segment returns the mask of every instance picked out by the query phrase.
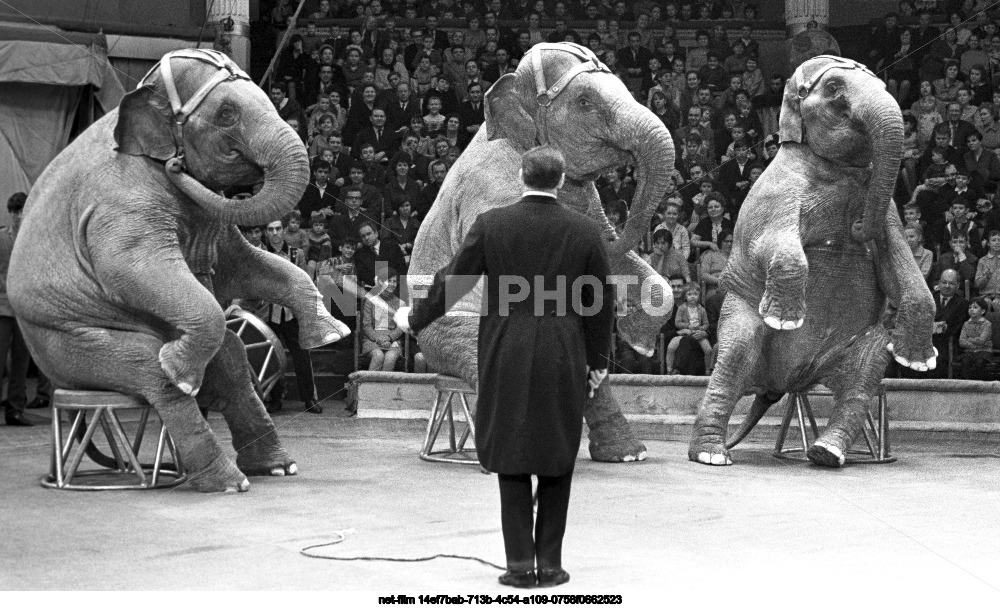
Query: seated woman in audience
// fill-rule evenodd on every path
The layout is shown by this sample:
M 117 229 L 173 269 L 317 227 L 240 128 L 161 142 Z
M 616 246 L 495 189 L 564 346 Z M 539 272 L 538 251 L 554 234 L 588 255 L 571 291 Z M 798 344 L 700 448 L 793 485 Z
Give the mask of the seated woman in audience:
M 319 118 L 317 132 L 311 136 L 308 153 L 310 159 L 314 159 L 320 155 L 323 150 L 330 149 L 330 145 L 328 141 L 329 136 L 336 132 L 334 130 L 335 117 L 331 114 L 325 114 Z
M 986 79 L 986 67 L 980 63 L 970 68 L 967 85 L 972 93 L 971 105 L 980 106 L 984 103 L 992 102 L 993 96 L 993 87 Z M 977 128 L 980 126 L 976 124 Z
M 368 369 L 374 371 L 394 371 L 396 363 L 402 353 L 402 341 L 403 331 L 398 328 L 393 319 L 395 312 L 401 304 L 395 292 L 398 285 L 398 275 L 395 270 L 389 268 L 387 273 L 377 279 L 376 290 L 383 289 L 379 295 L 370 297 L 381 299 L 378 306 L 366 297 L 362 311 L 362 353 L 370 358 Z
M 411 201 L 402 199 L 397 206 L 396 213 L 387 219 L 382 230 L 381 239 L 383 243 L 398 243 L 404 255 L 404 258 L 408 264 L 420 223 L 414 216 Z
M 467 136 L 468 134 L 462 126 L 460 119 L 455 113 L 447 117 L 442 135 L 448 142 L 450 147 L 456 147 L 463 151 L 468 142 Z
M 1000 148 L 1000 122 L 997 121 L 997 105 L 987 102 L 980 106 L 977 116 L 979 124 L 975 126 L 982 136 L 982 145 L 985 150 L 996 154 Z
M 724 232 L 733 233 L 733 223 L 725 217 L 725 208 L 726 200 L 723 194 L 712 191 L 704 199 L 706 217 L 702 218 L 691 233 L 691 247 L 701 250 L 712 250 L 716 251 L 720 249 L 717 243 L 718 235 Z
M 719 285 L 721 275 L 726 265 L 733 246 L 733 236 L 731 232 L 720 232 L 716 244 L 718 248 L 704 251 L 699 260 L 699 270 L 698 279 L 705 284 L 705 296 L 709 298 L 715 291 Z
M 678 250 L 673 247 L 673 235 L 670 230 L 662 228 L 653 233 L 652 237 L 653 245 L 653 251 L 646 260 L 653 269 L 665 279 L 673 275 L 680 275 L 684 277 L 685 283 L 691 282 L 690 269 L 685 256 Z
M 959 66 L 958 62 L 953 59 L 947 59 L 944 63 L 944 77 L 934 81 L 934 85 L 937 98 L 945 103 L 957 100 L 958 89 L 963 85 L 960 79 Z

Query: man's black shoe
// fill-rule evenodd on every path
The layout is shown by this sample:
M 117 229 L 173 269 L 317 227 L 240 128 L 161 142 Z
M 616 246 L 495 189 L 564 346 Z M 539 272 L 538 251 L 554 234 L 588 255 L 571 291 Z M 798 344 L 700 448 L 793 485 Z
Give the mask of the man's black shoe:
M 534 571 L 520 572 L 516 572 L 508 570 L 497 579 L 500 584 L 519 588 L 528 588 L 536 586 L 536 577 Z
M 26 409 L 37 409 L 48 408 L 50 407 L 50 403 L 49 399 L 44 397 L 36 396 L 36 398 L 29 403 L 26 407 Z
M 8 426 L 20 426 L 27 427 L 34 426 L 33 423 L 26 419 L 23 414 L 17 413 L 12 413 L 8 412 L 5 416 L 5 421 Z
M 539 587 L 548 587 L 557 586 L 565 583 L 570 580 L 570 575 L 563 568 L 539 568 L 537 578 Z
M 312 401 L 305 401 L 305 411 L 310 413 L 319 414 L 323 413 L 323 408 L 318 404 Z

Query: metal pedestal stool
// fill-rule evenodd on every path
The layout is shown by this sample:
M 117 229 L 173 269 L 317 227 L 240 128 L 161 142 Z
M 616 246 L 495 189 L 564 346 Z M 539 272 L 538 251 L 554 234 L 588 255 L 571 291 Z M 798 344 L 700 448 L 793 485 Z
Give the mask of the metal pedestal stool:
M 474 418 L 465 395 L 475 395 L 476 391 L 465 382 L 456 377 L 439 374 L 435 380 L 436 396 L 435 402 L 430 414 L 427 431 L 420 455 L 421 459 L 434 462 L 444 462 L 479 465 L 478 456 L 474 447 L 465 447 L 469 437 L 475 442 Z M 465 427 L 457 439 L 454 406 L 456 400 L 461 406 L 461 412 L 465 419 Z M 435 451 L 434 447 L 442 428 L 447 423 L 448 446 Z
M 41 479 L 41 485 L 50 488 L 76 490 L 109 490 L 163 488 L 172 487 L 184 482 L 187 477 L 174 444 L 162 422 L 153 464 L 141 464 L 139 455 L 149 416 L 156 411 L 144 400 L 114 392 L 56 389 L 52 399 L 53 452 L 50 473 Z M 123 410 L 142 410 L 135 436 L 130 440 L 117 414 Z M 113 457 L 105 455 L 91 442 L 98 428 L 102 429 Z M 69 412 L 73 420 L 67 438 L 63 437 L 62 414 L 64 410 Z M 103 468 L 83 470 L 79 468 L 85 454 Z M 164 462 L 165 452 L 169 452 L 172 462 Z M 83 483 L 82 478 L 90 478 L 95 483 Z M 86 417 L 88 412 L 93 413 L 88 425 Z M 73 445 L 75 440 L 78 444 L 74 452 Z
M 773 453 L 773 457 L 800 460 L 806 460 L 806 451 L 819 436 L 819 432 L 809 400 L 809 396 L 833 396 L 830 391 L 812 391 L 808 393 L 789 393 L 787 397 L 787 405 Z M 877 421 L 870 408 L 865 410 L 866 424 L 862 429 L 862 434 L 868 450 L 850 450 L 846 456 L 845 462 L 855 464 L 877 464 L 894 462 L 896 458 L 890 455 L 889 434 L 889 424 L 887 414 L 887 398 L 884 388 L 880 387 L 876 402 Z M 792 416 L 796 416 L 801 446 L 784 447 Z M 807 431 L 806 420 L 808 420 L 811 440 Z

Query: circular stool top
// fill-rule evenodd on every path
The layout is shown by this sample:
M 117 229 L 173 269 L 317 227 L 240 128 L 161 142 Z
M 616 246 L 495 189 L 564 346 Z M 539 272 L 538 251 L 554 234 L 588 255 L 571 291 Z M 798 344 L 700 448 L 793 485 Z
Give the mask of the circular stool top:
M 112 391 L 83 390 L 69 389 L 55 389 L 52 399 L 52 403 L 54 407 L 74 408 L 78 409 L 89 408 L 107 407 L 134 408 L 149 407 L 148 403 L 141 397 L 127 395 Z
M 463 380 L 457 377 L 443 374 L 438 374 L 435 380 L 435 388 L 439 391 L 444 391 L 459 392 L 469 394 L 476 394 L 476 390 Z

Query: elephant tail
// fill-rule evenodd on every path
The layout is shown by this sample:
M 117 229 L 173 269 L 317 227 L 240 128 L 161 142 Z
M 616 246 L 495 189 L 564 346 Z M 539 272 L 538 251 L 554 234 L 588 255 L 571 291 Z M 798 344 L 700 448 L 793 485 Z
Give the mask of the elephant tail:
M 759 422 L 773 404 L 781 400 L 785 393 L 764 393 L 757 395 L 746 416 L 743 422 L 731 438 L 725 444 L 726 449 L 731 449 L 741 442 Z

